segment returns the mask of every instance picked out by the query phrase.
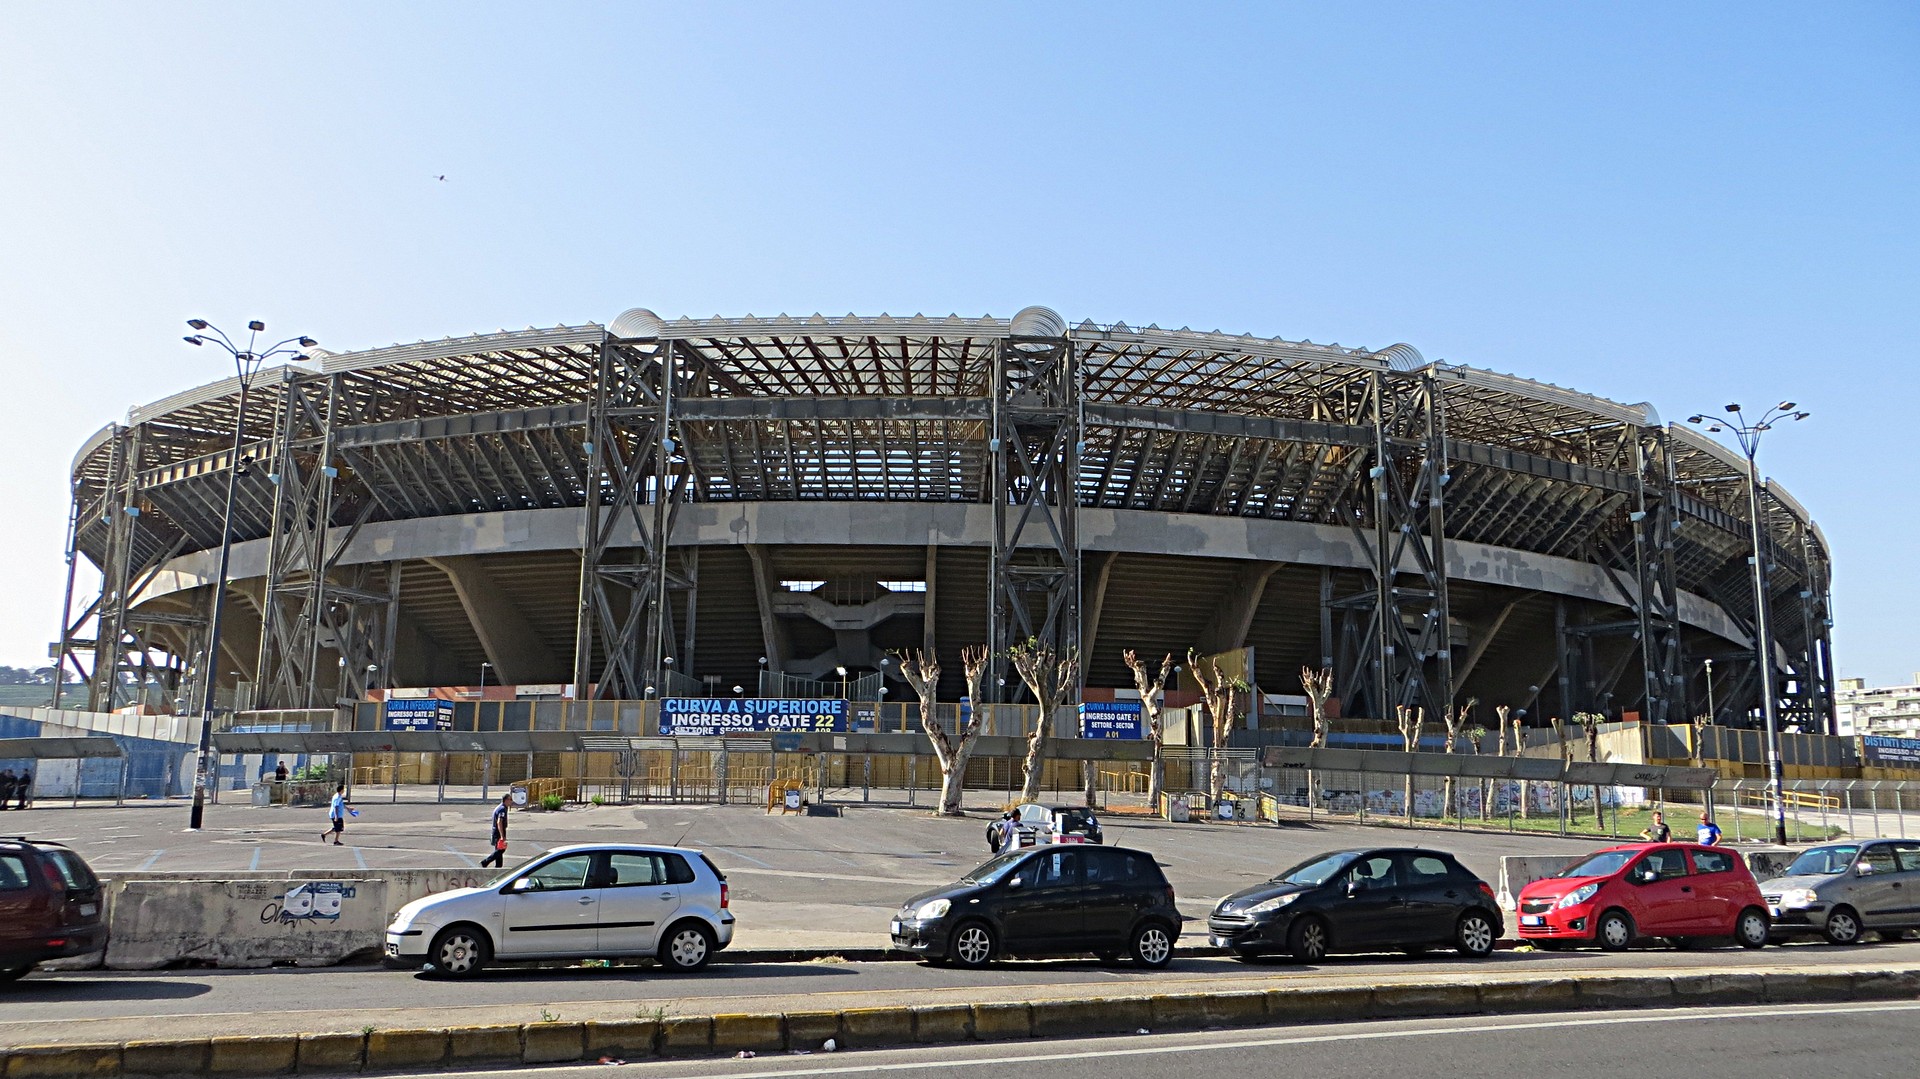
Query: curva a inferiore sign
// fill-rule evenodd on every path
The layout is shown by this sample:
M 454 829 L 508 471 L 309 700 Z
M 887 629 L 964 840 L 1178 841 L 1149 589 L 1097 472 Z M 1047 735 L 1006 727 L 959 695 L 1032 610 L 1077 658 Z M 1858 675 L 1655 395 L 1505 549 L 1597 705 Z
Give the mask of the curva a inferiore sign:
M 692 736 L 758 732 L 848 732 L 849 701 L 840 699 L 688 698 L 664 698 L 660 704 L 659 734 Z

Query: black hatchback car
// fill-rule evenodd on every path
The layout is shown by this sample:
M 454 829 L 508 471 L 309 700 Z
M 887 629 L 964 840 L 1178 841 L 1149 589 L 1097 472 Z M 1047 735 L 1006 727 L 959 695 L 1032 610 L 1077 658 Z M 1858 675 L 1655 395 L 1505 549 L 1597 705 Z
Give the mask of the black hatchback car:
M 0 982 L 19 979 L 44 960 L 94 953 L 105 948 L 107 932 L 100 884 L 82 857 L 61 843 L 17 837 L 0 837 Z
M 1432 850 L 1388 848 L 1333 851 L 1306 860 L 1264 883 L 1235 892 L 1220 901 L 1208 918 L 1210 942 L 1246 960 L 1268 953 L 1286 953 L 1301 961 L 1318 961 L 1331 952 L 1402 950 L 1414 953 L 1433 947 L 1452 947 L 1468 957 L 1489 955 L 1505 926 L 1491 887 L 1461 866 L 1452 854 Z
M 1143 966 L 1159 968 L 1169 961 L 1182 924 L 1173 889 L 1152 856 L 1137 850 L 1083 844 L 1011 850 L 990 859 L 952 884 L 909 898 L 890 925 L 892 947 L 923 956 L 930 964 L 981 967 L 1001 956 L 1092 953 L 1109 960 L 1126 953 Z

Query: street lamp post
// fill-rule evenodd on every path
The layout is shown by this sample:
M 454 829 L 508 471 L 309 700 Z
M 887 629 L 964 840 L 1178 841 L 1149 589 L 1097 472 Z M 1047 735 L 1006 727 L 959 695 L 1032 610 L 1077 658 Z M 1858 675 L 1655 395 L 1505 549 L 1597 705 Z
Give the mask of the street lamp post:
M 212 750 L 211 740 L 221 632 L 232 543 L 232 522 L 250 383 L 267 359 L 282 354 L 302 359 L 297 350 L 314 348 L 318 342 L 304 336 L 285 339 L 265 349 L 257 348 L 258 335 L 265 331 L 264 323 L 257 319 L 248 323 L 249 336 L 244 347 L 235 344 L 226 334 L 203 319 L 188 319 L 188 325 L 197 332 L 183 339 L 193 346 L 212 344 L 228 352 L 235 362 L 239 388 L 222 521 L 222 534 L 205 657 L 202 664 L 205 678 L 189 831 L 202 829 Z
M 1716 715 L 1714 701 L 1713 672 L 1713 662 L 1712 658 L 1705 658 L 1704 662 L 1707 702 L 1708 707 L 1707 718 L 1708 725 L 1716 722 Z
M 1709 432 L 1729 431 L 1734 434 L 1747 460 L 1748 497 L 1751 532 L 1751 560 L 1754 597 L 1754 643 L 1759 674 L 1768 756 L 1770 791 L 1774 813 L 1774 843 L 1786 844 L 1783 761 L 1780 748 L 1766 570 L 1762 541 L 1757 454 L 1762 435 L 1780 420 L 1803 421 L 1810 413 L 1796 410 L 1794 402 L 1784 401 L 1768 410 L 1758 421 L 1747 422 L 1739 403 L 1726 404 L 1727 419 L 1690 416 L 1689 423 L 1704 424 Z

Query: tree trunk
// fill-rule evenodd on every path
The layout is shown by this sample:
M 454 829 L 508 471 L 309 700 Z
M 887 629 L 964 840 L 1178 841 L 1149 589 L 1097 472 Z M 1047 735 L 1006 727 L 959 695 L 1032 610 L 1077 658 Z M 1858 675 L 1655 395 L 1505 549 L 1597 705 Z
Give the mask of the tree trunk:
M 1041 716 L 1029 736 L 1024 765 L 1025 773 L 1021 795 L 1022 802 L 1037 802 L 1040 793 L 1041 773 L 1045 759 L 1047 716 Z
M 961 816 L 966 771 L 973 747 L 974 738 L 962 735 L 950 761 L 942 761 L 942 786 L 940 808 L 942 815 Z
M 1150 810 L 1157 811 L 1158 804 L 1164 791 L 1165 767 L 1160 738 L 1153 741 L 1153 755 L 1150 764 L 1148 796 L 1148 805 Z

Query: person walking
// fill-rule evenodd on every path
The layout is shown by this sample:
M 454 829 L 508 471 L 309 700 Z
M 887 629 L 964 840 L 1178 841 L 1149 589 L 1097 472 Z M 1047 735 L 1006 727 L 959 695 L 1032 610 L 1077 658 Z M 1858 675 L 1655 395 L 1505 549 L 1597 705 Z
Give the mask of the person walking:
M 27 809 L 33 780 L 33 776 L 30 770 L 23 769 L 15 781 L 17 799 L 15 808 L 23 811 Z
M 1709 846 L 1719 845 L 1722 835 L 1721 831 L 1708 814 L 1703 812 L 1700 816 L 1697 831 L 1697 842 L 1702 845 Z
M 345 783 L 337 785 L 336 791 L 331 800 L 329 810 L 330 830 L 321 832 L 323 845 L 330 834 L 334 845 L 342 845 L 341 840 L 345 825 L 345 819 L 349 811 L 350 800 L 346 795 Z
M 1017 820 L 1012 812 L 1008 812 L 1003 817 L 1001 824 L 1001 839 L 1000 848 L 1001 852 L 1017 849 L 1020 845 L 1019 834 L 1019 826 Z
M 503 868 L 506 849 L 510 798 L 510 794 L 502 796 L 500 802 L 493 810 L 491 823 L 490 850 L 488 856 L 481 861 L 480 866 L 485 867 L 490 864 Z
M 12 768 L 6 768 L 0 775 L 0 810 L 5 810 L 13 794 L 16 781 Z
M 1660 811 L 1654 811 L 1652 815 L 1652 823 L 1640 833 L 1642 838 L 1652 842 L 1668 842 L 1671 838 L 1671 830 L 1664 820 L 1664 814 Z

